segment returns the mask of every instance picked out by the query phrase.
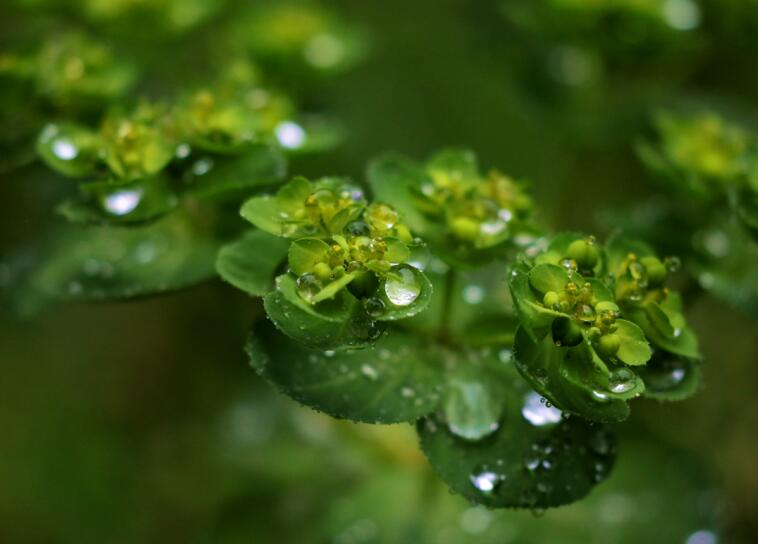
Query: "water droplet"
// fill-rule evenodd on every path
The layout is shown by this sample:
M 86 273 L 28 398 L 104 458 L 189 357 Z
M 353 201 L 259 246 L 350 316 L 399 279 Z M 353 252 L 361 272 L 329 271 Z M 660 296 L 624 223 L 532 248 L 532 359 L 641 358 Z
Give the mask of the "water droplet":
M 397 306 L 407 306 L 414 302 L 418 297 L 421 291 L 421 287 L 414 273 L 410 268 L 402 267 L 398 267 L 393 270 L 393 275 L 386 280 L 384 288 L 387 297 L 391 303 Z
M 205 158 L 198 160 L 192 165 L 191 169 L 192 173 L 196 176 L 202 176 L 206 174 L 211 171 L 214 165 L 214 161 L 209 158 Z
M 298 292 L 303 299 L 310 302 L 313 298 L 322 288 L 321 284 L 314 274 L 307 273 L 300 276 L 297 281 L 297 286 Z
M 76 281 L 73 281 L 68 284 L 68 291 L 69 295 L 74 296 L 81 294 L 83 292 L 83 288 L 82 284 Z
M 139 243 L 135 250 L 134 255 L 136 261 L 142 264 L 146 264 L 152 261 L 156 256 L 158 252 L 156 247 L 154 243 L 147 241 Z
M 462 293 L 463 299 L 466 303 L 474 305 L 481 303 L 484 300 L 485 292 L 483 288 L 477 285 L 468 285 L 463 288 Z
M 498 351 L 498 359 L 503 363 L 508 363 L 512 362 L 513 358 L 513 353 L 511 349 L 507 348 L 504 348 Z
M 134 211 L 140 204 L 143 192 L 141 188 L 135 189 L 126 189 L 116 191 L 106 196 L 104 202 L 104 207 L 107 212 L 117 216 L 124 216 Z
M 283 121 L 276 127 L 275 132 L 277 139 L 282 146 L 288 149 L 296 149 L 302 147 L 306 140 L 307 136 L 305 130 L 298 124 L 292 121 Z
M 188 144 L 184 143 L 179 145 L 178 145 L 175 152 L 175 156 L 180 159 L 187 158 L 191 152 L 191 148 Z
M 73 142 L 67 138 L 60 138 L 53 141 L 52 146 L 52 151 L 55 155 L 58 158 L 66 161 L 75 159 L 78 155 L 79 151 Z
M 602 456 L 610 454 L 613 448 L 613 443 L 612 436 L 608 433 L 604 431 L 596 431 L 590 438 L 589 445 L 591 450 L 595 453 Z
M 462 513 L 460 520 L 461 529 L 465 532 L 471 534 L 482 534 L 487 530 L 492 522 L 493 514 L 483 507 L 478 506 L 469 508 Z
M 595 390 L 592 391 L 592 396 L 596 401 L 603 402 L 608 402 L 609 398 L 608 397 L 605 393 Z
M 686 541 L 686 544 L 717 544 L 718 540 L 717 536 L 714 532 L 707 530 L 699 530 L 689 535 Z
M 650 363 L 646 369 L 645 376 L 645 383 L 651 390 L 662 391 L 672 390 L 679 386 L 687 377 L 689 371 L 689 367 L 686 361 L 679 359 L 667 359 L 665 360 L 655 360 Z
M 677 257 L 673 256 L 665 259 L 665 265 L 669 272 L 676 272 L 681 266 L 681 260 Z
M 475 471 L 470 477 L 471 484 L 480 492 L 485 495 L 488 496 L 493 494 L 501 482 L 501 477 L 493 471 L 486 469 L 481 469 Z
M 700 24 L 701 14 L 699 6 L 691 0 L 665 0 L 662 7 L 662 12 L 663 18 L 668 25 L 677 30 L 685 31 L 694 29 Z
M 620 368 L 612 372 L 609 378 L 609 389 L 611 392 L 619 394 L 628 392 L 636 387 L 638 382 L 638 378 L 634 372 L 625 368 Z
M 375 297 L 371 297 L 364 301 L 364 307 L 366 311 L 370 316 L 375 317 L 381 316 L 385 310 L 385 306 L 384 302 L 380 299 Z
M 303 54 L 306 60 L 315 67 L 322 68 L 329 68 L 337 65 L 344 59 L 346 52 L 344 44 L 336 37 L 331 34 L 326 33 L 316 35 L 307 42 L 304 48 Z
M 526 397 L 521 412 L 523 417 L 530 423 L 535 426 L 543 426 L 557 423 L 561 421 L 561 411 L 552 406 L 548 406 L 543 398 L 535 392 L 530 392 Z
M 531 451 L 524 457 L 524 465 L 528 470 L 533 471 L 539 467 L 541 462 L 541 458 L 538 452 Z

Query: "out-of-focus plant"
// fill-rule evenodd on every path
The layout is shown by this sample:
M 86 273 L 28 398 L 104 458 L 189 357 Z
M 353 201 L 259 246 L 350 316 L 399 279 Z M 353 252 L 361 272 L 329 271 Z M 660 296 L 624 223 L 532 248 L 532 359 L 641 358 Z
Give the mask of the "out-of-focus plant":
M 702 110 L 691 114 L 661 113 L 655 117 L 655 136 L 639 142 L 637 149 L 639 157 L 666 198 L 655 198 L 637 208 L 632 214 L 615 216 L 614 223 L 645 237 L 657 246 L 684 256 L 685 269 L 700 287 L 713 293 L 754 316 L 758 300 L 758 283 L 756 229 L 758 222 L 758 187 L 756 166 L 758 157 L 755 136 L 750 128 L 712 111 Z

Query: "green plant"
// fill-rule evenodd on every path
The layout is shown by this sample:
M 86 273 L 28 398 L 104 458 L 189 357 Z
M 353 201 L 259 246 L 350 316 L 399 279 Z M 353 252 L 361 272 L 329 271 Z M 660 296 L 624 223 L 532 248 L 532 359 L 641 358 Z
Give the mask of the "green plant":
M 342 179 L 328 178 L 313 182 L 297 177 L 273 195 L 253 197 L 242 206 L 241 215 L 257 227 L 220 251 L 217 267 L 223 279 L 263 300 L 268 319 L 255 325 L 247 347 L 254 369 L 286 394 L 304 404 L 337 417 L 373 423 L 416 422 L 422 448 L 438 474 L 458 493 L 488 506 L 541 508 L 569 503 L 583 496 L 610 471 L 615 453 L 612 430 L 602 423 L 624 420 L 629 414 L 628 400 L 641 395 L 668 400 L 684 399 L 698 389 L 700 357 L 694 333 L 686 325 L 679 296 L 664 285 L 677 266 L 675 258 L 662 260 L 645 244 L 614 235 L 603 248 L 591 238 L 565 233 L 547 241 L 530 221 L 532 204 L 521 185 L 496 172 L 481 175 L 472 152 L 451 150 L 438 153 L 422 166 L 395 155 L 376 159 L 368 169 L 368 182 L 376 201 L 367 205 L 363 192 Z
M 151 68 L 149 59 L 125 59 L 95 39 L 67 31 L 32 51 L 3 56 L 0 69 L 13 100 L 33 97 L 21 110 L 29 123 L 14 142 L 44 163 L 62 197 L 56 208 L 65 223 L 0 269 L 5 298 L 21 313 L 32 313 L 49 302 L 121 300 L 160 294 L 218 277 L 254 298 L 254 322 L 245 347 L 254 369 L 286 395 L 307 406 L 339 418 L 376 424 L 413 423 L 428 461 L 452 490 L 484 506 L 541 509 L 575 502 L 608 476 L 617 453 L 612 425 L 630 415 L 629 400 L 641 396 L 674 401 L 693 395 L 700 383 L 700 357 L 696 336 L 684 320 L 683 297 L 669 286 L 678 266 L 676 257 L 664 257 L 643 242 L 616 232 L 603 244 L 585 234 L 548 232 L 539 222 L 538 206 L 524 183 L 495 171 L 482 174 L 473 151 L 445 149 L 421 164 L 399 155 L 387 154 L 369 163 L 365 183 L 339 177 L 293 177 L 284 184 L 288 167 L 304 154 L 317 155 L 338 143 L 338 130 L 305 114 L 308 91 L 323 76 L 348 66 L 361 56 L 361 40 L 325 10 L 286 7 L 268 10 L 251 9 L 207 40 L 233 34 L 234 44 L 221 41 L 203 83 L 166 78 L 155 93 L 133 91 Z M 755 232 L 755 165 L 752 140 L 743 132 L 706 117 L 693 125 L 664 118 L 660 124 L 661 146 L 641 148 L 646 161 L 709 205 L 726 201 L 748 231 Z M 153 23 L 146 28 L 166 37 L 212 19 L 223 2 L 195 3 L 163 2 L 133 10 L 130 2 L 89 2 L 75 9 L 84 20 L 113 25 L 123 14 Z M 680 31 L 661 20 L 655 8 L 662 43 Z M 622 9 L 632 21 L 652 15 L 631 5 Z M 36 162 L 22 153 L 7 164 L 13 169 Z M 276 83 L 297 80 L 296 90 L 282 92 Z M 583 7 L 563 1 L 569 13 Z M 241 30 L 257 29 L 241 40 Z

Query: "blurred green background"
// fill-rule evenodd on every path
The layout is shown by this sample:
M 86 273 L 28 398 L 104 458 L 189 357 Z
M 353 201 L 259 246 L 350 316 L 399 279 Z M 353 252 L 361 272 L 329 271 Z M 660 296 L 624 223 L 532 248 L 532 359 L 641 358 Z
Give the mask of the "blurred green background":
M 620 427 L 619 461 L 610 478 L 580 503 L 541 514 L 475 508 L 453 495 L 431 473 L 408 426 L 373 427 L 331 420 L 280 396 L 250 370 L 241 346 L 258 307 L 235 290 L 216 281 L 172 295 L 121 304 L 57 306 L 32 319 L 0 318 L 0 542 L 401 543 L 750 543 L 758 541 L 758 411 L 756 407 L 758 324 L 715 299 L 701 295 L 688 313 L 703 342 L 705 386 L 697 396 L 677 405 L 636 400 L 631 420 Z M 344 125 L 345 141 L 335 151 L 295 160 L 290 172 L 314 175 L 347 174 L 361 181 L 367 159 L 389 149 L 421 158 L 441 146 L 465 145 L 478 151 L 482 164 L 530 181 L 544 223 L 556 228 L 604 231 L 614 224 L 598 216 L 626 212 L 655 192 L 634 153 L 633 143 L 649 129 L 650 115 L 662 108 L 714 103 L 751 121 L 758 95 L 758 3 L 753 1 L 657 2 L 398 0 L 359 2 L 345 0 L 321 3 L 363 34 L 366 57 L 350 70 L 320 78 L 287 78 L 279 82 L 311 108 L 325 111 Z M 116 47 L 152 58 L 143 92 L 156 94 L 200 77 L 216 61 L 202 49 L 214 41 L 220 20 L 246 2 L 228 2 L 183 36 L 144 37 L 138 28 L 123 28 Z M 35 164 L 0 174 L 0 254 L 26 244 L 56 220 L 51 212 L 58 190 L 49 173 Z M 55 9 L 30 1 L 0 8 L 0 39 L 5 47 L 26 23 L 46 28 Z M 616 5 L 609 15 L 578 8 L 572 17 L 547 16 L 549 6 Z

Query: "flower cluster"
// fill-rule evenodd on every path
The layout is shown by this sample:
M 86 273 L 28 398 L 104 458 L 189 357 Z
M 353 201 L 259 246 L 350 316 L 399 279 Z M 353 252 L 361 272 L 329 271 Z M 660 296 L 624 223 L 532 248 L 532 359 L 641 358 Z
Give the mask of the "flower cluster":
M 494 170 L 485 176 L 480 174 L 473 158 L 469 156 L 443 153 L 432 159 L 426 166 L 428 181 L 421 185 L 418 206 L 431 217 L 444 223 L 449 233 L 459 241 L 479 249 L 491 248 L 507 240 L 513 235 L 511 223 L 526 219 L 531 210 L 531 200 L 517 183 L 508 177 Z
M 676 266 L 676 259 L 659 259 L 650 248 L 642 243 L 614 236 L 601 248 L 593 237 L 586 238 L 576 235 L 562 235 L 553 239 L 546 250 L 531 260 L 524 260 L 515 268 L 511 280 L 512 295 L 519 314 L 522 333 L 517 335 L 516 350 L 520 368 L 540 392 L 564 410 L 591 418 L 597 415 L 593 410 L 592 403 L 609 403 L 623 401 L 645 391 L 642 369 L 656 350 L 692 359 L 699 358 L 696 339 L 683 320 L 680 296 L 665 287 L 667 276 Z M 603 415 L 611 419 L 625 417 L 624 409 Z
M 273 196 L 254 197 L 245 203 L 241 213 L 257 227 L 272 234 L 293 240 L 288 251 L 288 268 L 297 285 L 297 292 L 302 300 L 311 305 L 333 299 L 345 289 L 362 301 L 367 314 L 376 319 L 391 319 L 410 316 L 422 310 L 428 302 L 428 283 L 420 271 L 409 264 L 413 248 L 419 245 L 393 208 L 383 203 L 368 204 L 361 190 L 342 178 L 324 178 L 315 182 L 296 177 Z

